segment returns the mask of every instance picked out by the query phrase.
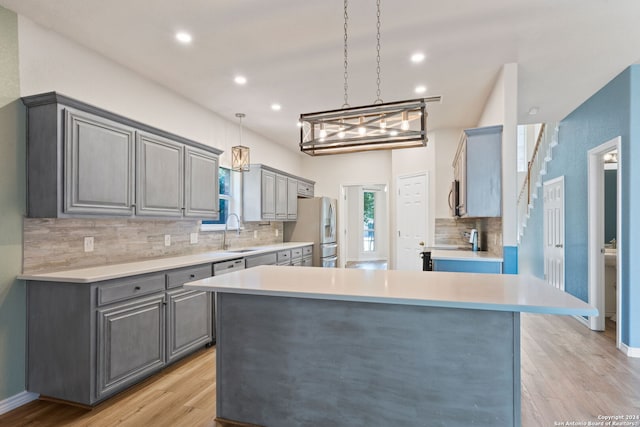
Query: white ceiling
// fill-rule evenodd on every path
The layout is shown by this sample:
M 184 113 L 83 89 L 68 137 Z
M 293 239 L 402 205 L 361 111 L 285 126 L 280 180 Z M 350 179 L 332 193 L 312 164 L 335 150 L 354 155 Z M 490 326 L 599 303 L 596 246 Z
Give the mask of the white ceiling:
M 199 0 L 0 0 L 0 4 L 60 33 L 232 120 L 236 111 L 248 114 L 243 125 L 296 151 L 299 135 L 296 124 L 299 114 L 338 108 L 343 104 L 343 2 L 339 0 L 235 0 L 231 1 Z M 429 104 L 429 130 L 475 126 L 503 63 L 519 63 L 518 123 L 553 121 L 561 119 L 640 56 L 640 1 L 636 0 L 392 0 L 382 0 L 382 99 L 386 102 L 419 97 L 412 89 L 422 83 L 429 89 L 423 96 L 442 95 L 442 104 Z M 371 104 L 375 99 L 375 0 L 349 0 L 349 103 L 353 106 Z M 191 46 L 179 45 L 173 37 L 177 30 L 186 30 L 194 36 Z M 417 66 L 409 61 L 411 53 L 421 50 L 427 59 Z M 240 88 L 232 80 L 236 74 L 246 75 L 248 83 Z M 269 106 L 278 101 L 283 109 L 275 113 Z M 540 110 L 534 117 L 528 113 L 532 106 Z

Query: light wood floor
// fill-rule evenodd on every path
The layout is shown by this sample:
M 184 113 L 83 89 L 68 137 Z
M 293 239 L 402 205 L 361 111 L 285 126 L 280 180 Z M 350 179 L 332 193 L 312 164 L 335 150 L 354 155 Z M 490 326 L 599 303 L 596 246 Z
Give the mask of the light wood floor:
M 613 334 L 592 332 L 571 317 L 523 314 L 521 319 L 522 331 L 522 427 L 555 426 L 554 422 L 581 421 L 598 421 L 598 415 L 640 415 L 640 359 L 629 359 L 615 348 L 615 328 Z M 0 426 L 152 426 L 157 427 L 192 426 L 215 427 L 215 348 L 203 350 L 168 368 L 141 384 L 118 395 L 90 411 L 60 404 L 41 401 L 32 402 L 0 417 Z

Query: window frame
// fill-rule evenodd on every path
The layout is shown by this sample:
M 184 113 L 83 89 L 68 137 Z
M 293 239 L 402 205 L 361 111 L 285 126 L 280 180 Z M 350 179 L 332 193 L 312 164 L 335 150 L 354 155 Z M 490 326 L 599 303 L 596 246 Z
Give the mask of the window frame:
M 228 213 L 234 213 L 241 218 L 242 173 L 235 171 L 228 167 L 220 166 L 219 169 L 225 169 L 229 171 L 230 175 L 230 194 L 218 194 L 219 201 L 222 200 L 228 200 Z M 203 220 L 200 226 L 200 232 L 225 231 L 225 224 L 205 224 Z M 237 225 L 234 220 L 226 230 L 239 230 Z M 244 230 L 244 226 L 241 223 L 240 230 Z

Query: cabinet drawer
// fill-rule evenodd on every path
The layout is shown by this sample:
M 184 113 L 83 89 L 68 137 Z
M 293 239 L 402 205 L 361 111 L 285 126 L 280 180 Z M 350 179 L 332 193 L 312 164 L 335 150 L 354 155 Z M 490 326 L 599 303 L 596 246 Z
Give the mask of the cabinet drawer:
M 110 303 L 149 294 L 165 290 L 165 281 L 164 274 L 154 274 L 147 276 L 141 276 L 114 282 L 114 283 L 102 285 L 98 287 L 98 305 L 102 306 Z
M 283 262 L 290 261 L 291 257 L 291 251 L 289 250 L 285 250 L 287 251 L 281 251 L 277 252 L 277 260 L 278 264 L 282 263 Z
M 180 287 L 187 282 L 203 279 L 212 276 L 212 268 L 211 264 L 206 264 L 202 265 L 172 270 L 166 274 L 166 284 L 168 289 Z
M 275 252 L 270 252 L 272 253 L 263 254 L 250 257 L 246 257 L 246 268 L 250 268 L 261 265 L 275 265 L 277 262 L 277 257 Z
M 308 256 L 312 255 L 313 251 L 313 247 L 311 246 L 307 246 L 302 248 L 303 254 L 303 256 Z
M 302 257 L 303 253 L 302 248 L 295 248 L 291 250 L 291 259 L 299 259 Z

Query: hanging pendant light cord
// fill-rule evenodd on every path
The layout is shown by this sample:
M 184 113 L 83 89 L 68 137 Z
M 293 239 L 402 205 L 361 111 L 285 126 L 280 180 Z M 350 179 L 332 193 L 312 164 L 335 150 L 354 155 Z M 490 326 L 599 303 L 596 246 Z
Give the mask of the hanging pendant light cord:
M 381 82 L 380 73 L 381 75 L 380 60 L 380 36 L 381 18 L 380 20 L 381 12 L 381 8 L 380 6 L 381 0 L 377 0 L 376 4 L 377 6 L 377 43 L 376 47 L 377 55 L 376 59 L 377 63 L 376 71 L 377 73 L 377 81 L 376 79 L 377 87 L 377 98 L 374 104 L 384 103 L 381 97 L 381 91 L 380 86 Z
M 348 103 L 348 13 L 347 8 L 348 4 L 348 0 L 344 0 L 344 103 L 341 108 L 349 108 L 350 106 Z

